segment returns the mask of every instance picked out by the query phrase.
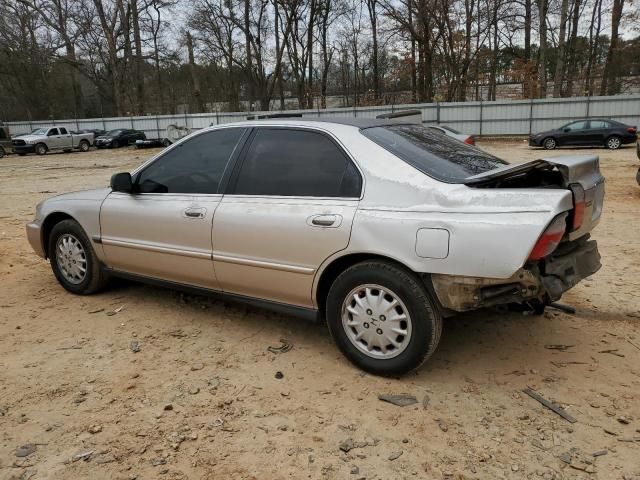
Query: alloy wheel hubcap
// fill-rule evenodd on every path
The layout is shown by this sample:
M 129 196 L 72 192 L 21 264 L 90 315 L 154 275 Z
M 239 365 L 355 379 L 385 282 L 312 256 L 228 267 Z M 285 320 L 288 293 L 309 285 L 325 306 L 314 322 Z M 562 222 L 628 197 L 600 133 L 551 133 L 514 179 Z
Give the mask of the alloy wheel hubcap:
M 407 347 L 411 339 L 412 327 L 411 317 L 408 310 L 398 295 L 389 289 L 376 284 L 367 284 L 355 288 L 345 298 L 342 308 L 342 324 L 347 337 L 356 348 L 369 357 L 379 359 L 388 359 L 400 355 Z
M 552 149 L 554 148 L 556 143 L 555 140 L 551 139 L 546 141 L 546 145 L 548 149 Z
M 609 146 L 611 149 L 615 149 L 619 147 L 620 143 L 620 140 L 617 138 L 612 138 L 610 139 L 609 140 Z
M 60 236 L 56 243 L 56 261 L 61 273 L 66 280 L 73 284 L 80 284 L 84 279 L 86 275 L 87 265 L 87 260 L 85 251 L 79 240 L 74 236 L 70 234 L 65 234 Z

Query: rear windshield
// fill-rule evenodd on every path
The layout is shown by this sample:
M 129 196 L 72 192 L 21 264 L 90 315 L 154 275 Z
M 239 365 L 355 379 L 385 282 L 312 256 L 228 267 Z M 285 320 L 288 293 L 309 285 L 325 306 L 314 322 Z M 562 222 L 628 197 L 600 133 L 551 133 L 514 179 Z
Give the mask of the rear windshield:
M 422 172 L 441 181 L 449 183 L 463 183 L 468 177 L 489 171 L 507 164 L 507 162 L 453 138 L 431 131 L 426 127 L 419 125 L 391 125 L 387 126 L 367 128 L 360 131 L 365 136 Z

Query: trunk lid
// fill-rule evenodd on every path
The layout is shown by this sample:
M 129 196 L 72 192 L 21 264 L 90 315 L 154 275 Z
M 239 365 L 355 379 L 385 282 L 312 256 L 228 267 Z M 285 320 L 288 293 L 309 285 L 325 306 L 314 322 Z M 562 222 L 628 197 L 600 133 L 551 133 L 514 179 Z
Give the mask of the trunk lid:
M 468 186 L 482 188 L 562 188 L 571 190 L 574 197 L 574 208 L 571 213 L 572 218 L 581 208 L 582 222 L 577 228 L 572 228 L 571 219 L 568 230 L 569 240 L 574 240 L 590 232 L 598 224 L 602 211 L 604 196 L 604 177 L 600 174 L 599 163 L 599 157 L 595 155 L 575 155 L 562 157 L 539 159 L 521 163 L 512 164 L 469 177 L 464 183 Z

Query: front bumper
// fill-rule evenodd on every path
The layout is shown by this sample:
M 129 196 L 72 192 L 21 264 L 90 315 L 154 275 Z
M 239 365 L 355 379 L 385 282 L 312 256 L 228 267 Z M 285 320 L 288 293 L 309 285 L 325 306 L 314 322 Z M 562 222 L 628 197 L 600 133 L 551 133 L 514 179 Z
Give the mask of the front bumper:
M 111 147 L 112 143 L 112 140 L 96 140 L 95 142 L 95 146 L 98 148 L 107 148 Z
M 14 145 L 12 146 L 13 152 L 17 154 L 24 153 L 35 153 L 35 145 L 25 144 L 27 145 Z
M 534 137 L 529 137 L 529 142 L 528 140 L 529 146 L 531 146 L 540 147 L 541 145 L 542 139 L 537 139 Z
M 26 225 L 26 233 L 28 241 L 35 252 L 39 256 L 46 259 L 46 254 L 42 243 L 41 226 L 36 220 Z
M 577 241 L 563 243 L 553 254 L 538 262 L 527 264 L 508 279 L 495 279 L 435 274 L 431 276 L 432 284 L 441 305 L 449 310 L 460 312 L 498 305 L 538 300 L 546 303 L 558 300 L 562 294 L 584 279 L 597 272 L 601 266 L 597 243 L 586 235 Z

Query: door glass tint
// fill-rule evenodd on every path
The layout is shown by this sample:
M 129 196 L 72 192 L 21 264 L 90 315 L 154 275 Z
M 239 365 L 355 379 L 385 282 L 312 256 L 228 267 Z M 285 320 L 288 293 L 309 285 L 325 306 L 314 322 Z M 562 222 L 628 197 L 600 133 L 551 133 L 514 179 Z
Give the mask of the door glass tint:
M 48 136 L 57 136 L 58 134 L 58 129 L 56 128 L 54 128 L 49 130 Z
M 60 134 L 62 135 L 66 135 L 67 133 L 67 132 L 66 128 L 60 128 Z
M 583 130 L 586 129 L 586 121 L 578 121 L 580 122 L 575 122 L 570 124 L 565 127 L 565 129 L 569 129 L 571 131 Z
M 216 194 L 226 166 L 244 130 L 240 128 L 226 128 L 219 130 L 206 132 L 198 135 L 178 145 L 159 158 L 139 174 L 137 181 L 137 191 L 141 193 L 173 193 L 196 194 Z
M 592 120 L 590 123 L 590 128 L 593 129 L 602 129 L 609 128 L 609 126 L 608 122 L 600 120 Z
M 359 172 L 339 147 L 328 137 L 320 133 L 301 130 L 285 129 L 270 129 L 264 128 L 257 131 L 241 167 L 234 193 L 248 195 L 301 196 L 320 197 L 359 197 L 362 181 Z

